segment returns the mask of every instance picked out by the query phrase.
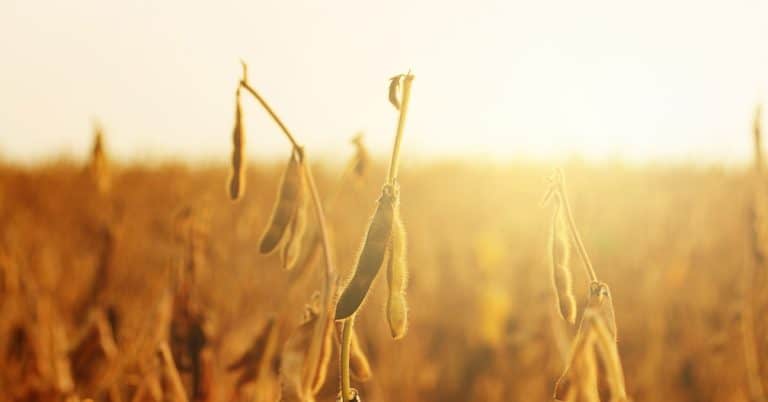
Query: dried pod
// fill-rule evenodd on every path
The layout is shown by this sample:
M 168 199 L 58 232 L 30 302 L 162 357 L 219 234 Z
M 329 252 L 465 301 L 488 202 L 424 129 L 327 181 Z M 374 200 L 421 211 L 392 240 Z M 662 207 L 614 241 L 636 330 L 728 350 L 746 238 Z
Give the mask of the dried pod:
M 570 249 L 571 245 L 567 230 L 567 224 L 562 205 L 562 201 L 559 196 L 554 194 L 555 206 L 555 210 L 551 227 L 550 239 L 551 257 L 551 272 L 555 294 L 560 314 L 563 319 L 572 324 L 575 324 L 577 309 L 572 287 L 572 275 L 569 264 L 570 260 Z
M 293 152 L 281 179 L 278 197 L 271 216 L 270 223 L 260 242 L 260 252 L 263 254 L 268 254 L 275 250 L 284 238 L 300 204 L 303 197 L 305 197 L 305 185 L 303 163 L 298 152 Z
M 606 373 L 611 391 L 611 400 L 624 401 L 628 400 L 625 387 L 625 380 L 621 363 L 619 356 L 615 338 L 615 332 L 612 333 L 601 312 L 595 312 L 593 322 L 593 326 L 596 337 L 596 349 L 603 361 L 606 368 Z
M 309 272 L 311 267 L 313 267 L 319 261 L 322 254 L 322 237 L 319 229 L 315 228 L 312 235 L 306 234 L 304 236 L 311 236 L 308 245 L 302 248 L 301 256 L 293 266 L 297 269 L 292 269 L 292 280 L 303 277 L 305 273 Z M 329 239 L 333 237 L 329 233 L 328 235 Z
M 305 401 L 312 400 L 324 383 L 327 376 L 327 370 L 332 348 L 332 323 L 326 307 L 308 306 L 306 319 L 289 338 L 284 346 L 280 374 L 282 392 L 281 401 Z
M 598 281 L 590 282 L 588 306 L 599 313 L 615 342 L 617 339 L 617 330 L 613 305 L 610 290 L 606 283 Z
M 590 373 L 577 372 L 576 366 L 579 359 L 583 358 L 585 353 L 597 353 L 602 361 L 601 366 L 605 367 L 608 382 L 611 389 L 611 400 L 620 401 L 627 401 L 623 372 L 614 335 L 606 321 L 605 312 L 598 307 L 588 305 L 583 314 L 579 329 L 574 340 L 571 352 L 565 369 L 555 387 L 554 398 L 559 401 L 569 400 L 572 395 L 574 386 L 580 386 L 572 380 L 585 376 L 590 377 Z M 589 377 L 590 384 L 596 383 Z M 587 391 L 581 390 L 582 396 Z
M 577 391 L 579 395 L 578 400 L 588 402 L 600 402 L 599 392 L 598 371 L 598 365 L 594 349 L 594 347 L 590 347 L 581 357 L 576 363 Z
M 378 273 L 384 261 L 385 254 L 388 248 L 392 230 L 394 209 L 398 195 L 395 187 L 391 185 L 385 185 L 379 199 L 377 208 L 370 225 L 358 259 L 355 271 L 351 280 L 343 291 L 336 307 L 335 319 L 340 320 L 348 318 L 357 311 L 365 298 L 373 281 Z
M 94 130 L 94 140 L 92 148 L 90 166 L 90 173 L 99 193 L 104 194 L 109 191 L 111 184 L 111 180 L 109 170 L 109 162 L 104 148 L 103 133 L 102 128 L 97 124 Z
M 352 331 L 350 349 L 350 373 L 355 379 L 362 382 L 366 381 L 372 377 L 371 367 L 367 357 L 362 349 L 357 335 L 354 329 Z
M 555 401 L 571 401 L 600 402 L 599 395 L 598 366 L 594 350 L 595 336 L 593 335 L 587 339 L 587 342 L 578 355 L 574 355 L 568 371 L 557 381 Z
M 236 200 L 240 198 L 244 191 L 245 186 L 244 167 L 244 150 L 245 142 L 242 118 L 240 91 L 239 85 L 236 94 L 236 100 L 235 123 L 232 139 L 233 143 L 233 148 L 231 160 L 231 166 L 232 170 L 229 182 L 229 195 L 232 200 Z
M 352 170 L 355 175 L 359 178 L 365 176 L 370 164 L 370 155 L 362 140 L 363 138 L 362 133 L 357 135 L 352 139 L 352 143 L 354 144 L 356 149 L 356 153 L 352 161 Z
M 308 201 L 306 196 L 303 194 L 299 198 L 299 204 L 293 217 L 287 231 L 284 236 L 285 240 L 281 242 L 280 253 L 282 267 L 287 270 L 291 270 L 296 264 L 301 253 L 301 244 L 306 231 Z M 302 188 L 301 193 L 305 193 L 306 189 Z
M 407 324 L 407 306 L 405 296 L 405 289 L 407 285 L 407 279 L 408 273 L 406 259 L 406 235 L 400 214 L 399 205 L 395 206 L 389 249 L 387 253 L 387 280 L 388 286 L 387 313 L 388 321 L 393 338 L 398 339 L 402 338 L 406 332 Z
M 401 81 L 404 75 L 397 75 L 390 78 L 390 84 L 389 89 L 388 96 L 390 103 L 396 108 L 394 109 L 400 110 L 401 104 L 399 97 L 400 87 Z
M 317 394 L 324 384 L 327 377 L 327 371 L 332 353 L 332 342 L 333 328 L 332 321 L 327 311 L 321 313 L 315 326 L 313 334 L 313 340 L 308 351 L 308 364 L 305 365 L 307 384 L 312 394 Z
M 591 315 L 587 313 L 592 311 L 588 309 L 585 312 L 573 341 L 569 355 L 562 374 L 556 383 L 554 393 L 554 400 L 563 401 L 570 399 L 574 391 L 574 387 L 577 385 L 574 379 L 577 375 L 575 366 L 577 361 L 582 358 L 585 353 L 592 353 L 595 340 L 595 336 Z

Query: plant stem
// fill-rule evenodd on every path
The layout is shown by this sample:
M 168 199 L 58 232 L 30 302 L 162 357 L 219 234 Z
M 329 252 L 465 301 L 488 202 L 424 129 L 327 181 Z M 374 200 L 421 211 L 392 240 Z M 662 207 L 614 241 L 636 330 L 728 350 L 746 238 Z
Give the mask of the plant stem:
M 414 76 L 410 72 L 402 77 L 403 81 L 402 98 L 400 108 L 400 113 L 396 132 L 395 141 L 389 167 L 387 179 L 387 184 L 392 185 L 397 177 L 399 162 L 400 147 L 408 109 L 410 97 L 410 92 L 411 86 Z
M 323 238 L 320 233 L 319 229 L 315 229 L 312 234 L 307 253 L 297 265 L 293 272 L 294 277 L 298 277 L 302 276 L 306 269 L 315 264 L 317 259 L 318 254 L 322 245 Z M 326 199 L 325 204 L 327 208 L 324 211 L 332 215 L 334 211 L 341 193 L 344 188 L 353 164 L 349 163 L 343 172 L 339 180 L 339 184 L 331 197 Z
M 295 138 L 269 105 L 264 98 L 247 83 L 247 66 L 243 63 L 244 76 L 241 80 L 240 85 L 253 95 L 281 129 L 292 144 L 294 149 L 298 150 L 303 161 L 313 204 L 321 235 L 326 267 L 325 272 L 326 282 L 324 290 L 324 306 L 328 306 L 333 290 L 335 283 L 335 272 L 329 239 L 327 226 L 321 200 L 310 165 L 303 151 L 303 147 L 297 142 Z
M 750 218 L 748 223 L 750 252 L 751 261 L 745 262 L 742 275 L 742 314 L 740 328 L 741 332 L 749 397 L 752 402 L 765 402 L 766 398 L 760 370 L 759 354 L 755 331 L 755 312 L 754 305 L 758 291 L 756 285 L 760 283 L 757 273 L 765 270 L 765 252 L 761 240 L 760 231 L 765 219 L 764 206 L 765 189 L 762 180 L 762 159 L 759 122 L 759 108 L 755 120 L 755 164 L 752 176 L 753 181 L 751 203 L 748 207 Z
M 351 345 L 352 327 L 353 329 L 355 315 L 354 314 L 343 322 L 343 328 L 341 344 L 341 371 L 342 397 L 345 402 L 352 401 L 355 395 L 354 395 L 350 386 L 350 353 Z
M 563 202 L 565 209 L 569 228 L 572 236 L 577 246 L 577 250 L 582 260 L 588 275 L 591 282 L 596 282 L 598 279 L 596 274 L 581 238 L 576 227 L 567 195 L 565 189 L 564 180 L 562 172 L 557 172 L 557 190 Z
M 299 149 L 301 148 L 299 144 L 291 133 L 280 119 L 271 108 L 261 95 L 257 92 L 246 82 L 246 78 L 245 77 L 241 80 L 240 85 L 253 95 L 281 129 L 292 144 L 294 148 Z
M 761 132 L 761 125 L 762 107 L 759 103 L 755 109 L 753 121 L 753 130 L 754 152 L 754 156 L 755 170 L 758 176 L 760 175 L 763 169 L 762 139 Z
M 320 235 L 322 242 L 322 246 L 325 259 L 325 277 L 326 281 L 324 291 L 324 298 L 323 303 L 324 307 L 328 307 L 336 285 L 334 267 L 326 220 L 319 194 L 309 163 L 305 160 L 304 164 L 309 188 L 312 196 L 312 200 L 317 218 L 320 231 Z
M 184 402 L 188 401 L 185 390 L 167 342 L 162 342 L 159 347 L 161 356 L 165 365 L 166 375 L 168 375 L 170 381 L 174 392 L 178 401 Z
M 323 307 L 324 314 L 320 315 L 321 319 L 331 312 L 331 301 L 335 292 L 336 284 L 334 267 L 329 238 L 327 225 L 321 199 L 310 164 L 302 147 L 261 95 L 247 84 L 245 75 L 246 67 L 243 62 L 244 75 L 239 84 L 254 96 L 282 130 L 291 143 L 303 165 L 319 229 L 325 258 L 325 285 L 323 289 Z M 316 367 L 312 366 L 319 363 L 319 344 L 312 342 L 308 351 L 309 373 L 314 372 Z M 319 332 L 324 332 L 323 325 L 331 325 L 322 320 L 314 330 L 313 340 Z

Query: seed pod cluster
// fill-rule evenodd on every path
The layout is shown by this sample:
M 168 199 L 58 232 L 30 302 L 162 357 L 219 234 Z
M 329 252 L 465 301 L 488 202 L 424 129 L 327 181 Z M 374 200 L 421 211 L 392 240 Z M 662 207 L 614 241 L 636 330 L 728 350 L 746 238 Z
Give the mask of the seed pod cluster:
M 551 226 L 550 237 L 551 259 L 551 273 L 554 289 L 559 311 L 562 318 L 571 324 L 575 324 L 577 307 L 573 291 L 572 274 L 569 266 L 571 245 L 561 200 L 558 194 L 552 195 L 555 205 L 555 209 Z
M 367 295 L 372 283 L 384 262 L 387 251 L 390 245 L 390 240 L 393 228 L 394 211 L 398 196 L 398 192 L 395 185 L 386 184 L 383 188 L 376 211 L 372 219 L 364 242 L 358 258 L 355 270 L 351 279 L 342 293 L 336 306 L 335 319 L 342 320 L 350 317 L 357 311 Z
M 399 203 L 395 205 L 393 217 L 392 231 L 387 252 L 387 277 L 388 291 L 387 304 L 386 308 L 388 321 L 391 332 L 393 338 L 398 339 L 402 338 L 405 334 L 407 326 L 407 306 L 405 296 L 405 289 L 407 285 L 407 279 L 408 275 L 406 257 L 406 235 L 400 214 Z
M 245 186 L 245 181 L 244 152 L 245 142 L 242 118 L 240 89 L 239 85 L 236 94 L 235 126 L 234 124 L 232 139 L 233 143 L 233 148 L 231 160 L 231 173 L 229 183 L 229 195 L 232 200 L 237 200 L 242 196 Z
M 286 169 L 281 179 L 277 200 L 273 209 L 269 225 L 260 242 L 260 253 L 269 254 L 279 248 L 282 264 L 285 269 L 291 269 L 295 264 L 300 252 L 300 244 L 306 230 L 306 225 L 308 201 L 304 166 L 300 151 L 294 151 L 291 156 Z

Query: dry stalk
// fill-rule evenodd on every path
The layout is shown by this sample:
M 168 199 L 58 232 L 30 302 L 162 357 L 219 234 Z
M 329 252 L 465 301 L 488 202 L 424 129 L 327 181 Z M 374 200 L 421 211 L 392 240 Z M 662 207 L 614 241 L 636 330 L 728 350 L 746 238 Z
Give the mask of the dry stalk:
M 172 386 L 177 402 L 187 402 L 188 400 L 184 387 L 177 368 L 172 356 L 168 342 L 162 342 L 159 346 L 159 353 L 163 362 L 165 373 Z
M 247 83 L 247 68 L 243 62 L 244 70 L 240 86 L 251 94 L 262 106 L 281 129 L 292 145 L 296 158 L 300 163 L 301 175 L 305 178 L 320 231 L 325 259 L 325 280 L 317 319 L 310 323 L 305 323 L 304 327 L 311 324 L 312 334 L 311 338 L 306 347 L 306 356 L 301 362 L 303 368 L 300 382 L 302 390 L 310 390 L 309 395 L 304 395 L 305 399 L 310 400 L 317 391 L 325 377 L 318 374 L 324 371 L 327 366 L 332 322 L 330 318 L 331 300 L 335 292 L 336 282 L 335 278 L 336 272 L 333 262 L 327 226 L 321 200 L 310 165 L 303 148 L 262 96 Z
M 627 401 L 623 372 L 617 346 L 617 332 L 613 304 L 609 287 L 598 279 L 575 224 L 565 189 L 563 173 L 559 170 L 551 177 L 551 185 L 545 196 L 544 201 L 554 199 L 556 207 L 553 229 L 553 255 L 553 273 L 555 277 L 555 286 L 562 315 L 567 320 L 570 314 L 576 315 L 563 306 L 562 299 L 568 296 L 567 281 L 562 278 L 558 279 L 558 275 L 563 276 L 562 272 L 558 273 L 558 264 L 567 258 L 563 250 L 568 244 L 557 244 L 556 231 L 564 231 L 563 226 L 567 226 L 570 233 L 570 240 L 574 243 L 583 263 L 589 282 L 589 299 L 582 316 L 578 331 L 572 345 L 570 354 L 563 373 L 555 387 L 555 399 L 564 400 L 570 396 L 569 387 L 572 376 L 589 378 L 589 373 L 572 373 L 575 359 L 583 355 L 585 349 L 596 350 L 604 362 L 614 401 Z M 579 395 L 592 398 L 594 394 L 581 389 Z M 564 218 L 558 218 L 557 214 L 563 214 Z M 584 366 L 588 371 L 593 369 Z
M 372 283 L 389 253 L 393 266 L 388 297 L 388 313 L 390 326 L 393 337 L 398 338 L 404 334 L 406 325 L 405 321 L 407 309 L 403 293 L 406 277 L 404 259 L 404 230 L 394 228 L 395 215 L 400 216 L 397 207 L 399 200 L 398 172 L 400 151 L 410 98 L 411 85 L 414 77 L 410 72 L 396 76 L 391 79 L 389 90 L 389 100 L 399 112 L 394 144 L 386 181 L 379 199 L 377 209 L 372 219 L 352 277 L 342 293 L 336 307 L 335 320 L 343 320 L 340 369 L 341 383 L 340 399 L 344 402 L 359 400 L 359 394 L 350 387 L 350 357 L 354 317 L 367 295 Z M 393 251 L 392 232 L 397 231 L 400 238 L 396 243 L 402 243 L 399 251 Z
M 749 235 L 748 243 L 750 247 L 749 253 L 750 261 L 745 265 L 742 281 L 743 287 L 742 316 L 740 328 L 741 332 L 749 397 L 752 402 L 766 402 L 765 391 L 761 374 L 759 351 L 757 345 L 755 323 L 755 306 L 759 283 L 757 273 L 766 271 L 766 238 L 765 234 L 766 216 L 766 190 L 762 173 L 763 168 L 761 120 L 761 108 L 759 104 L 755 110 L 753 125 L 754 157 L 754 169 L 752 173 L 752 185 L 748 220 Z

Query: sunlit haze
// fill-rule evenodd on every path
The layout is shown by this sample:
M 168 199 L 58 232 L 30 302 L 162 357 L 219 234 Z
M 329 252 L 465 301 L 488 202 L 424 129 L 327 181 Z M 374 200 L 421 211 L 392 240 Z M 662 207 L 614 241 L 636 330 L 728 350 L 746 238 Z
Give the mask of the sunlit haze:
M 412 158 L 550 159 L 577 155 L 592 159 L 662 160 L 740 162 L 750 157 L 749 131 L 755 102 L 768 98 L 768 3 L 763 0 L 731 1 L 487 1 L 323 1 L 126 2 L 7 0 L 0 3 L 0 155 L 20 161 L 35 161 L 64 154 L 83 158 L 89 146 L 93 120 L 102 121 L 110 153 L 124 160 L 178 158 L 228 161 L 234 110 L 233 96 L 240 74 L 240 58 L 250 63 L 250 84 L 258 88 L 313 153 L 325 159 L 352 153 L 348 140 L 357 130 L 365 131 L 370 148 L 382 156 L 390 149 L 396 114 L 385 98 L 389 77 L 412 68 L 415 78 L 403 153 Z M 244 104 L 249 158 L 273 158 L 289 147 L 265 113 L 248 97 Z

